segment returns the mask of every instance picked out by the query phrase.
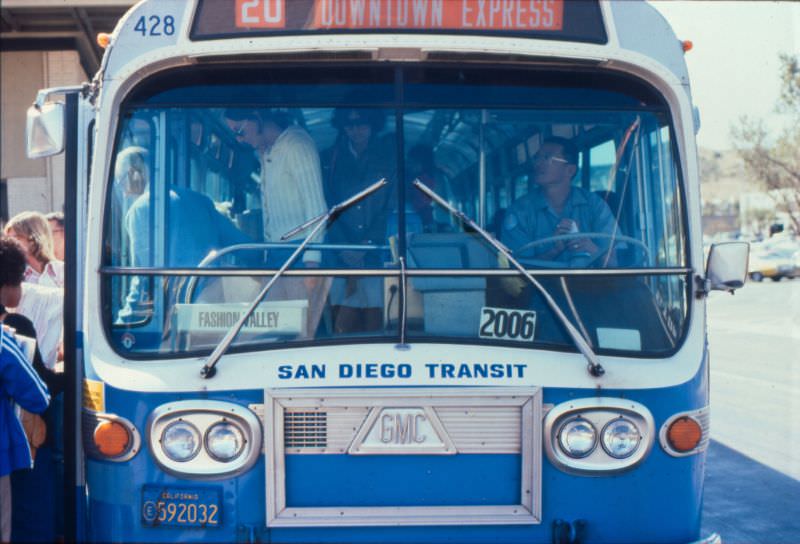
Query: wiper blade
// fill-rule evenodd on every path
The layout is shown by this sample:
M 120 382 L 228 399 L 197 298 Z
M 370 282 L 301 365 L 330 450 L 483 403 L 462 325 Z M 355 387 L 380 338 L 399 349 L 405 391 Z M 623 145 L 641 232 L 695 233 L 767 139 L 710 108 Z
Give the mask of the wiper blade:
M 286 260 L 254 299 L 241 317 L 227 332 L 220 343 L 207 358 L 201 372 L 201 376 L 207 379 L 213 377 L 216 373 L 215 367 L 220 358 L 224 355 L 236 336 L 259 304 L 275 283 L 303 251 L 320 230 L 327 224 L 334 220 L 345 209 L 364 198 L 388 183 L 387 179 L 383 178 L 347 199 L 333 206 L 326 212 L 296 227 L 282 236 L 282 241 L 314 225 L 314 227 L 302 242 Z
M 462 212 L 456 209 L 449 203 L 419 180 L 417 178 L 412 184 L 438 204 L 445 208 L 459 220 L 478 232 L 483 238 L 507 259 L 542 295 L 548 305 L 564 326 L 576 346 L 588 362 L 588 372 L 595 377 L 601 377 L 605 372 L 596 355 L 586 340 L 563 313 L 547 290 L 512 256 L 510 251 L 498 240 Z

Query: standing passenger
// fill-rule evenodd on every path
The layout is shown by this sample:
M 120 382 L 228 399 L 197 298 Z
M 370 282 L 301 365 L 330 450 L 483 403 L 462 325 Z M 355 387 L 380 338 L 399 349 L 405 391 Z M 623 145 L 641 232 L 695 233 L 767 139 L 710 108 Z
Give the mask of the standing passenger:
M 15 412 L 15 404 L 32 413 L 42 414 L 49 404 L 49 395 L 46 387 L 36 374 L 11 329 L 0 324 L 0 541 L 9 542 L 11 537 L 12 504 L 10 474 L 18 469 L 30 469 L 32 465 L 31 452 L 26 435 Z M 7 238 L 0 238 L 0 306 L 17 306 L 21 295 L 21 284 L 24 272 L 24 254 L 17 243 Z
M 10 311 L 24 315 L 33 322 L 39 336 L 39 347 L 48 368 L 53 369 L 59 357 L 62 335 L 62 318 L 64 271 L 64 263 L 56 259 L 53 252 L 53 244 L 50 226 L 44 215 L 38 212 L 22 212 L 11 219 L 5 228 L 5 234 L 19 242 L 25 252 L 26 264 L 22 286 L 22 295 L 18 305 L 7 307 Z
M 251 147 L 257 152 L 261 165 L 261 187 L 264 240 L 270 242 L 280 242 L 282 235 L 310 219 L 325 213 L 327 209 L 323 190 L 319 156 L 314 141 L 304 129 L 291 123 L 287 112 L 271 110 L 262 113 L 254 110 L 227 110 L 226 115 L 227 123 L 237 140 Z M 307 251 L 302 262 L 320 264 L 319 252 Z M 302 239 L 305 234 L 300 232 L 290 240 Z
M 44 215 L 38 212 L 29 211 L 18 214 L 10 219 L 5 228 L 5 234 L 14 238 L 22 245 L 26 253 L 27 265 L 25 271 L 24 281 L 54 287 L 63 287 L 64 279 L 64 263 L 56 258 L 53 251 L 53 242 L 50 226 Z
M 265 241 L 279 243 L 284 234 L 311 219 L 325 213 L 327 209 L 323 189 L 319 155 L 314 141 L 306 131 L 297 125 L 293 125 L 287 112 L 279 110 L 256 111 L 230 109 L 225 112 L 226 122 L 238 141 L 254 149 L 261 164 L 261 191 L 263 215 L 263 232 Z M 269 298 L 274 300 L 277 290 L 281 291 L 279 299 L 307 299 L 309 304 L 307 319 L 307 334 L 313 338 L 320 319 L 330 282 L 314 276 L 307 276 L 300 282 L 293 278 L 283 278 Z M 268 266 L 279 268 L 291 253 L 291 249 L 279 250 L 268 250 Z M 319 250 L 306 250 L 301 258 L 305 268 L 319 268 L 321 259 Z M 305 230 L 291 237 L 285 241 L 300 241 L 308 234 Z M 322 238 L 321 232 L 312 242 L 320 242 Z
M 395 179 L 395 150 L 391 142 L 378 136 L 385 124 L 384 112 L 374 109 L 340 108 L 335 111 L 332 121 L 339 133 L 336 143 L 324 153 L 326 191 L 329 201 L 338 202 L 347 198 L 383 178 Z M 336 333 L 369 332 L 381 329 L 383 321 L 383 296 L 382 277 L 355 277 L 351 276 L 346 279 L 337 278 L 331 289 L 331 303 L 333 307 L 334 329 Z M 391 190 L 384 189 L 371 195 L 345 210 L 331 227 L 328 241 L 340 244 L 386 244 Z M 383 266 L 383 252 L 372 250 L 342 250 L 336 256 L 334 265 L 344 268 L 379 268 Z
M 53 253 L 56 259 L 63 262 L 65 251 L 64 228 L 65 224 L 64 215 L 62 212 L 51 212 L 45 216 L 51 228 L 53 247 Z

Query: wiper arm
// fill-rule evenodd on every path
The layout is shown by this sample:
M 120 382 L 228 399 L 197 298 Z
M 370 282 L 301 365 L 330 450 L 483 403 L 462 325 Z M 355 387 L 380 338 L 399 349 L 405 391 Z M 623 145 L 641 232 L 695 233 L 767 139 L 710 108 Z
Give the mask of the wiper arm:
M 504 245 L 478 225 L 462 212 L 456 209 L 449 203 L 419 180 L 417 178 L 412 184 L 438 204 L 445 208 L 458 219 L 476 231 L 499 252 L 538 290 L 554 313 L 565 327 L 573 342 L 588 362 L 588 372 L 595 377 L 601 377 L 605 371 L 591 347 L 580 333 L 571 323 L 558 306 L 555 301 L 543 286 L 512 256 L 510 251 Z
M 222 340 L 208 357 L 201 371 L 201 376 L 207 379 L 213 377 L 216 372 L 215 367 L 220 358 L 224 355 L 238 333 L 274 284 L 296 259 L 321 229 L 327 224 L 335 219 L 345 209 L 387 184 L 387 180 L 383 178 L 349 198 L 333 206 L 326 212 L 296 227 L 282 236 L 282 241 L 314 225 L 314 227 L 302 242 L 286 260 L 254 299 L 241 317 L 227 332 Z

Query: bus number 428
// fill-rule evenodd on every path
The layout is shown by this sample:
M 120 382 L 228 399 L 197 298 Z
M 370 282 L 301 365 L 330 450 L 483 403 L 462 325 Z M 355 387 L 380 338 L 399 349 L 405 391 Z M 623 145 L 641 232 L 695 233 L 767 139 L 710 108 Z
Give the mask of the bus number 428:
M 175 18 L 171 15 L 167 15 L 163 17 L 155 14 L 150 16 L 141 16 L 134 27 L 134 31 L 139 32 L 143 37 L 152 36 L 172 36 L 175 32 Z

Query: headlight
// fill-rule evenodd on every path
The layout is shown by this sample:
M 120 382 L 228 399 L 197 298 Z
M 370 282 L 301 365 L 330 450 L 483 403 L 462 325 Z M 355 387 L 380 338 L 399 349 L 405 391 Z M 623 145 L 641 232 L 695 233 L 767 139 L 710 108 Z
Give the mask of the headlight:
M 166 427 L 161 436 L 161 446 L 165 454 L 171 459 L 178 462 L 184 462 L 189 460 L 196 456 L 200 448 L 201 441 L 199 432 L 194 425 L 181 420 L 177 420 Z
M 236 426 L 226 421 L 222 421 L 213 425 L 207 432 L 205 439 L 207 451 L 212 458 L 218 461 L 225 462 L 231 461 L 240 455 L 244 448 L 245 440 L 243 432 Z
M 641 433 L 634 423 L 626 418 L 621 417 L 608 423 L 605 427 L 602 433 L 602 441 L 603 447 L 608 454 L 615 458 L 620 459 L 626 458 L 633 454 L 637 449 L 641 440 Z
M 592 452 L 596 445 L 596 433 L 595 429 L 590 422 L 584 419 L 579 418 L 568 421 L 564 424 L 559 431 L 558 436 L 558 441 L 561 448 L 568 456 L 575 458 L 581 458 L 586 456 Z

